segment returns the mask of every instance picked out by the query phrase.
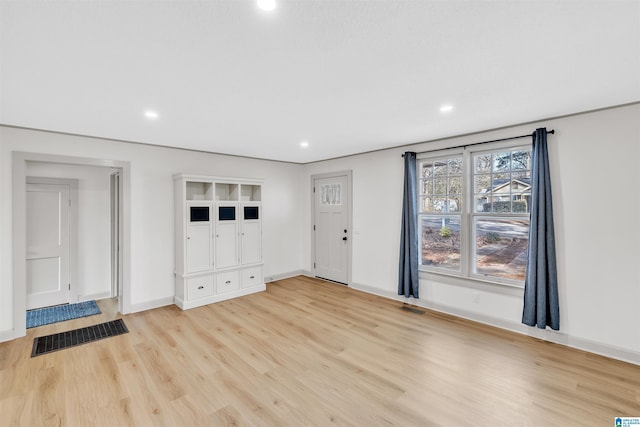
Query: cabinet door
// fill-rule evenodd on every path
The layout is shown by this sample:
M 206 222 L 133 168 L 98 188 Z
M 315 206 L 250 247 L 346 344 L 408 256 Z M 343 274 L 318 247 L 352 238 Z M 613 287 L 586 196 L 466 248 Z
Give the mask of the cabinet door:
M 186 249 L 186 265 L 187 273 L 191 273 L 211 269 L 211 230 L 210 223 L 204 223 L 202 224 L 190 224 L 187 226 Z
M 247 264 L 261 262 L 262 260 L 261 245 L 261 224 L 259 220 L 255 221 L 243 221 L 242 225 L 241 242 L 242 264 Z
M 219 269 L 238 265 L 238 245 L 237 241 L 238 237 L 237 226 L 237 221 L 221 221 L 216 224 L 215 250 L 216 258 L 215 267 Z

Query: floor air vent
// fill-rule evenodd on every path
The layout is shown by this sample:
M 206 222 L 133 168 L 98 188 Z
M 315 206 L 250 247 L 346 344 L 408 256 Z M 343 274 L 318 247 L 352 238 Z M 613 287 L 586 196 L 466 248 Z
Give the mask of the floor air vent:
M 415 314 L 423 314 L 426 312 L 423 310 L 419 309 L 409 305 L 407 305 L 406 304 L 401 307 L 403 310 L 411 312 Z
M 117 320 L 59 333 L 41 337 L 35 337 L 31 357 L 37 356 L 95 341 L 129 332 L 122 318 Z

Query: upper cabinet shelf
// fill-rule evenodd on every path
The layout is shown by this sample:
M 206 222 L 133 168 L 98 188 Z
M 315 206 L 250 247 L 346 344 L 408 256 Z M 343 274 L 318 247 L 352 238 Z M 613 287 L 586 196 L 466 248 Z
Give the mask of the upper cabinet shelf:
M 241 184 L 241 201 L 245 202 L 250 201 L 254 202 L 261 201 L 261 185 L 255 185 Z
M 183 181 L 183 196 L 185 201 L 211 201 L 246 202 L 261 202 L 262 198 L 262 181 L 219 177 L 212 177 L 201 175 L 195 175 L 175 174 L 173 180 Z
M 205 200 L 209 201 L 213 200 L 213 184 L 210 182 L 190 181 L 186 181 L 186 200 L 194 201 L 197 200 Z
M 239 184 L 223 183 L 216 182 L 215 187 L 215 201 L 239 201 Z

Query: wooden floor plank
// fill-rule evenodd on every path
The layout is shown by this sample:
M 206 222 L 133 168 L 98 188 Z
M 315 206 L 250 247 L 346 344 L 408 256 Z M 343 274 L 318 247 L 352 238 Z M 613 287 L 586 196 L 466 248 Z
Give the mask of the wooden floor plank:
M 640 367 L 427 310 L 422 315 L 401 309 L 403 304 L 314 278 L 297 277 L 268 284 L 267 291 L 186 311 L 170 306 L 125 316 L 117 315 L 115 300 L 99 300 L 103 314 L 28 330 L 27 337 L 0 344 L 0 425 L 110 426 L 114 425 L 345 426 L 389 426 L 516 425 L 529 426 L 612 425 L 614 416 L 640 416 Z M 131 333 L 33 358 L 29 357 L 33 338 L 123 317 Z

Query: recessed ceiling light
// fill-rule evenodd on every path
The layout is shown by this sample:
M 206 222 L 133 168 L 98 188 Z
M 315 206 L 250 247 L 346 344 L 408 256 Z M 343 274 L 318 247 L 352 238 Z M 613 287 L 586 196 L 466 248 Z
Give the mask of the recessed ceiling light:
M 159 116 L 157 112 L 152 110 L 148 110 L 144 112 L 145 117 L 149 119 L 157 119 Z
M 444 113 L 445 112 L 449 112 L 453 110 L 453 106 L 451 105 L 444 105 L 440 107 L 440 111 Z
M 262 10 L 267 11 L 271 11 L 275 9 L 276 7 L 276 1 L 274 0 L 257 0 L 257 6 Z
M 299 145 L 303 148 L 307 148 L 309 145 L 310 144 L 306 141 L 301 141 Z

